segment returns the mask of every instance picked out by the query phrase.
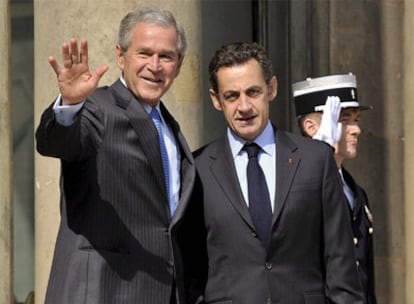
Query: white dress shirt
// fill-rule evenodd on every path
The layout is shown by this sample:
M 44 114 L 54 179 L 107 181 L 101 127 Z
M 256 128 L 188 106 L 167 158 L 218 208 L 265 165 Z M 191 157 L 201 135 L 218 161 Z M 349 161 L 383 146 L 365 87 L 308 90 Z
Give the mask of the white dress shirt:
M 276 189 L 276 150 L 275 133 L 270 121 L 269 121 L 262 133 L 253 141 L 262 148 L 258 156 L 258 161 L 264 173 L 269 192 L 272 210 L 274 210 L 274 205 Z M 247 152 L 242 149 L 247 141 L 237 136 L 228 128 L 227 133 L 230 146 L 235 165 L 240 186 L 247 205 L 249 205 L 248 195 L 247 172 L 248 157 Z

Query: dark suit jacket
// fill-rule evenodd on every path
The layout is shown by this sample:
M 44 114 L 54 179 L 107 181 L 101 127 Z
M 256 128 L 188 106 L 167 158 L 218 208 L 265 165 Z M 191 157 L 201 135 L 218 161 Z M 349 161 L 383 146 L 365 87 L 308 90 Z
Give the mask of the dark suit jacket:
M 257 236 L 239 185 L 227 137 L 222 138 L 201 149 L 195 153 L 196 165 L 200 181 L 196 191 L 203 201 L 208 255 L 208 274 L 205 296 L 206 303 L 247 304 L 272 303 L 285 304 L 335 303 L 348 304 L 362 303 L 361 291 L 354 256 L 350 223 L 345 200 L 331 149 L 322 143 L 277 130 L 276 135 L 276 195 L 270 245 L 266 250 Z
M 191 222 L 189 200 L 194 181 L 195 167 L 191 153 L 177 123 L 161 103 L 161 109 L 163 116 L 172 129 L 181 153 L 181 186 L 180 201 L 174 217 L 170 216 L 165 187 L 162 163 L 159 149 L 157 131 L 149 115 L 128 89 L 118 80 L 112 86 L 97 89 L 87 101 L 71 126 L 65 127 L 58 124 L 51 105 L 43 114 L 36 133 L 38 150 L 42 155 L 61 158 L 61 220 L 45 303 L 58 304 L 106 304 L 136 303 L 149 304 L 169 303 L 175 284 L 173 278 L 176 272 L 179 303 L 191 303 L 184 290 L 188 284 L 195 285 L 181 276 L 188 272 L 182 260 L 188 242 L 186 225 Z
M 351 222 L 354 240 L 354 248 L 358 266 L 358 270 L 364 293 L 366 304 L 376 304 L 377 302 L 375 292 L 375 282 L 374 259 L 373 236 L 373 219 L 370 208 L 367 195 L 363 188 L 358 185 L 348 171 L 342 168 L 344 179 L 353 192 L 354 198 L 354 206 L 353 210 L 349 209 L 352 221 Z

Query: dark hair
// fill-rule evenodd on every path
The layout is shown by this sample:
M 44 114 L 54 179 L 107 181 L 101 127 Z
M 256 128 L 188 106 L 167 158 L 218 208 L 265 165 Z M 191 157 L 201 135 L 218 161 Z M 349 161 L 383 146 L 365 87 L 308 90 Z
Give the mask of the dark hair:
M 187 45 L 187 43 L 184 29 L 181 26 L 175 19 L 173 15 L 170 11 L 157 9 L 157 8 L 146 7 L 142 9 L 137 9 L 128 13 L 122 20 L 120 24 L 118 36 L 118 42 L 123 52 L 127 50 L 131 42 L 131 37 L 132 31 L 136 24 L 141 22 L 143 23 L 152 24 L 167 28 L 170 27 L 174 27 L 177 33 L 177 48 L 178 54 L 180 58 L 184 57 Z
M 256 43 L 239 42 L 235 42 L 223 46 L 215 52 L 215 53 L 209 64 L 209 79 L 211 87 L 215 92 L 218 92 L 217 75 L 218 70 L 222 67 L 230 67 L 242 64 L 252 59 L 257 60 L 257 61 L 261 67 L 266 83 L 270 82 L 273 76 L 272 65 L 263 47 Z

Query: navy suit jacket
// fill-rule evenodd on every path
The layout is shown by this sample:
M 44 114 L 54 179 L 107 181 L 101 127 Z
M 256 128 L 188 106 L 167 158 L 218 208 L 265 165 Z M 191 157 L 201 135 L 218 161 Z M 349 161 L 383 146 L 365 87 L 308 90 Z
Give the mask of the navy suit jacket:
M 257 235 L 239 184 L 227 137 L 222 138 L 194 152 L 199 182 L 196 183 L 196 192 L 204 205 L 204 216 L 208 254 L 208 272 L 205 296 L 205 303 L 237 304 L 275 303 L 282 304 L 362 303 L 361 287 L 359 283 L 353 248 L 349 216 L 338 173 L 331 149 L 322 143 L 281 131 L 276 129 L 276 193 L 270 244 L 268 248 L 264 247 Z
M 354 240 L 354 248 L 357 261 L 359 275 L 363 289 L 366 303 L 369 304 L 377 304 L 375 289 L 374 251 L 373 236 L 373 217 L 370 208 L 367 195 L 363 188 L 358 185 L 348 171 L 342 168 L 344 179 L 351 189 L 354 196 L 354 208 L 349 210 L 352 219 L 351 223 Z
M 189 200 L 194 185 L 195 167 L 191 153 L 177 123 L 161 103 L 162 114 L 172 130 L 181 153 L 181 188 L 179 204 L 175 213 L 171 219 L 168 205 L 157 132 L 151 118 L 132 93 L 119 80 L 111 86 L 99 88 L 88 99 L 70 127 L 65 127 L 57 123 L 51 105 L 43 114 L 36 133 L 38 151 L 43 155 L 61 159 L 61 219 L 45 303 L 58 304 L 87 304 L 139 303 L 152 304 L 169 303 L 176 286 L 178 303 L 191 303 L 197 292 L 192 293 L 187 287 L 197 285 L 192 281 L 188 281 L 183 276 L 190 272 L 182 261 L 192 237 L 186 225 L 191 223 Z

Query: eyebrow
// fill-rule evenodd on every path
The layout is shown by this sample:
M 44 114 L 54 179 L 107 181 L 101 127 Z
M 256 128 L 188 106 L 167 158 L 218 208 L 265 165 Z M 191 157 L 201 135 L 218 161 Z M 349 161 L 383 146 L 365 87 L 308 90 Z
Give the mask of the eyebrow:
M 352 115 L 355 114 L 357 119 L 358 118 L 362 115 L 356 110 L 352 110 L 354 111 L 347 111 L 340 114 L 340 118 L 348 118 Z
M 229 89 L 225 91 L 223 91 L 223 94 L 227 92 L 247 92 L 253 90 L 263 90 L 263 88 L 259 85 L 252 85 L 242 90 L 236 89 Z

